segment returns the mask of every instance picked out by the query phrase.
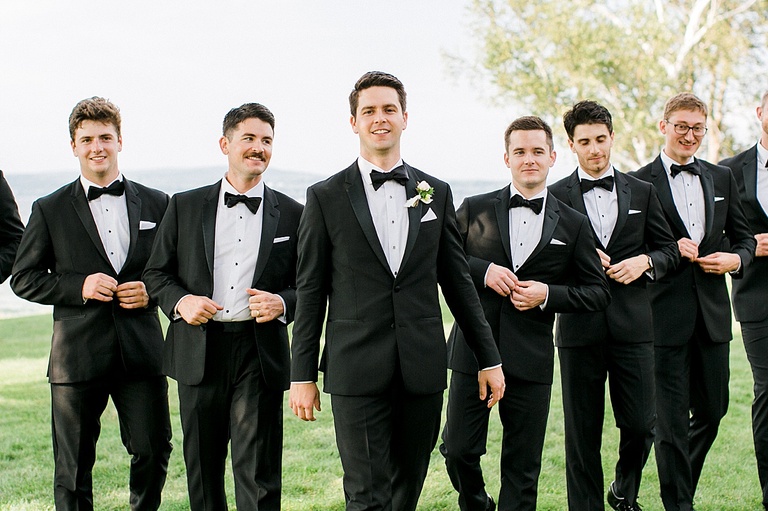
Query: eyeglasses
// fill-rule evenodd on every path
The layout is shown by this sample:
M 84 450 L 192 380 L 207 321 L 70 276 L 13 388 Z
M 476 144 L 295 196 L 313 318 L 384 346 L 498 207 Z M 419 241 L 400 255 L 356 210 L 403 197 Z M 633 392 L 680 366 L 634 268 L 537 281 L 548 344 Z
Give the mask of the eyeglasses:
M 699 137 L 704 136 L 707 132 L 709 128 L 702 126 L 690 126 L 683 124 L 674 124 L 665 118 L 665 122 L 672 125 L 676 134 L 681 135 L 687 135 L 688 131 L 692 131 L 695 136 Z

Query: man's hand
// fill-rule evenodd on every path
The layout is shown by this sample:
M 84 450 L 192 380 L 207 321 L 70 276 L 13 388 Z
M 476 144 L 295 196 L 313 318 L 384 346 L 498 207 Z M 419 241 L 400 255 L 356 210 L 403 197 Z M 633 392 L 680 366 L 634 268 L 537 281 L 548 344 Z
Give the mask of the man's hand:
M 547 285 L 536 281 L 518 281 L 518 285 L 515 287 L 510 299 L 517 310 L 524 311 L 540 306 L 546 300 L 548 288 Z
M 111 302 L 118 289 L 117 281 L 111 276 L 101 273 L 96 273 L 87 276 L 83 284 L 82 293 L 82 297 L 84 301 L 91 299 L 103 302 Z
M 650 267 L 648 263 L 648 256 L 641 254 L 624 260 L 620 262 L 610 266 L 606 273 L 607 276 L 622 284 L 628 284 L 634 281 L 645 273 Z
M 483 401 L 487 400 L 487 407 L 491 408 L 503 398 L 505 387 L 505 379 L 501 367 L 495 367 L 497 368 L 482 370 L 478 372 L 479 394 L 479 399 Z M 488 392 L 489 386 L 491 391 L 489 397 Z M 293 392 L 293 385 L 290 391 Z
M 196 326 L 206 323 L 211 319 L 216 312 L 224 308 L 206 296 L 190 295 L 183 298 L 177 306 L 177 311 L 186 322 L 191 325 Z
M 285 313 L 282 300 L 275 294 L 255 289 L 249 288 L 245 290 L 250 294 L 249 301 L 249 306 L 251 317 L 255 318 L 257 323 L 263 323 L 271 321 L 279 317 Z
M 760 233 L 755 235 L 755 237 L 757 244 L 755 256 L 758 257 L 763 257 L 768 256 L 768 233 Z
M 682 238 L 678 240 L 678 246 L 681 256 L 682 257 L 691 261 L 691 262 L 695 262 L 698 257 L 698 245 L 689 238 Z
M 720 274 L 720 275 L 737 270 L 741 264 L 741 260 L 738 254 L 736 254 L 725 252 L 716 252 L 697 259 L 696 261 L 703 270 L 708 273 Z
M 598 247 L 596 250 L 600 258 L 602 266 L 604 269 L 608 269 L 610 266 L 611 257 L 608 255 L 600 249 Z
M 315 382 L 309 383 L 291 383 L 289 394 L 289 406 L 297 417 L 305 421 L 312 421 L 316 420 L 314 416 L 314 409 L 321 412 L 321 404 L 319 391 Z
M 502 296 L 509 296 L 517 284 L 518 280 L 512 271 L 505 267 L 491 263 L 486 274 L 486 286 L 490 288 Z
M 117 286 L 117 296 L 119 304 L 121 308 L 129 309 L 146 308 L 149 304 L 149 295 L 147 294 L 145 284 L 141 281 L 124 282 Z

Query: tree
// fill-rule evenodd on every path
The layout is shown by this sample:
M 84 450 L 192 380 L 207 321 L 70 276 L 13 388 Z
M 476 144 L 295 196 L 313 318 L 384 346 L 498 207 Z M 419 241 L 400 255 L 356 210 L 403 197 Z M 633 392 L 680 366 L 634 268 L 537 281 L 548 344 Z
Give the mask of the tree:
M 612 111 L 617 140 L 612 158 L 624 169 L 633 170 L 653 158 L 662 143 L 658 128 L 665 100 L 679 91 L 693 91 L 710 106 L 709 131 L 706 140 L 706 158 L 717 162 L 720 151 L 732 152 L 735 138 L 726 127 L 733 125 L 745 126 L 742 107 L 756 105 L 756 99 L 768 86 L 768 30 L 764 21 L 768 0 L 610 0 L 603 2 L 588 0 L 538 0 L 474 0 L 471 9 L 473 24 L 472 29 L 480 42 L 477 69 L 483 79 L 490 81 L 499 94 L 496 99 L 524 105 L 527 113 L 540 115 L 561 130 L 561 115 L 580 99 L 592 99 L 602 103 Z

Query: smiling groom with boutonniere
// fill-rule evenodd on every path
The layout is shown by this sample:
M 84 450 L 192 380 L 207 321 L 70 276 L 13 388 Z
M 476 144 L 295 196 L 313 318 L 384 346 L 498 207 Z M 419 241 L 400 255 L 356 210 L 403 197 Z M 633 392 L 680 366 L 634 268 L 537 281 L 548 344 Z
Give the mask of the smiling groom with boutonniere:
M 320 408 L 317 365 L 324 373 L 324 390 L 331 395 L 337 443 L 344 472 L 343 481 L 347 510 L 393 509 L 406 511 L 415 510 L 440 428 L 443 391 L 446 387 L 446 347 L 438 291 L 438 283 L 448 305 L 464 332 L 481 369 L 476 372 L 475 399 L 491 408 L 503 395 L 504 387 L 501 360 L 470 277 L 456 222 L 450 186 L 403 162 L 400 155 L 400 138 L 407 124 L 406 95 L 402 82 L 388 73 L 368 72 L 359 79 L 350 95 L 351 127 L 360 140 L 360 156 L 350 167 L 309 188 L 298 235 L 297 306 L 293 334 L 290 406 L 300 419 L 311 422 Z M 320 340 L 328 303 L 324 350 L 320 358 Z

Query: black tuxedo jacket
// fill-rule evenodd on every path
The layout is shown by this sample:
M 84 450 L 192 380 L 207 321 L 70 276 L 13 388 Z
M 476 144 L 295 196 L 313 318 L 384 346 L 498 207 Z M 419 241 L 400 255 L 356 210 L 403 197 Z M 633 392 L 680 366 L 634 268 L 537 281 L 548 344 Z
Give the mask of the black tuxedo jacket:
M 744 269 L 743 278 L 732 281 L 732 296 L 735 315 L 737 320 L 741 322 L 751 322 L 762 321 L 768 318 L 768 300 L 766 300 L 766 290 L 768 290 L 768 257 L 756 257 L 749 266 Z M 729 167 L 732 171 L 737 184 L 742 205 L 751 230 L 755 234 L 768 232 L 768 216 L 758 201 L 757 196 L 757 145 L 731 158 L 723 160 L 720 164 Z
M 599 244 L 590 224 L 590 231 L 595 239 L 595 246 L 604 251 L 614 263 L 642 254 L 649 254 L 653 263 L 655 278 L 659 279 L 677 267 L 680 258 L 677 245 L 666 220 L 655 189 L 648 183 L 615 170 L 615 188 L 617 196 L 618 216 L 611 238 L 605 248 Z M 648 278 L 644 275 L 629 284 L 622 284 L 608 278 L 611 297 L 610 305 L 603 311 L 595 313 L 561 314 L 558 320 L 555 345 L 564 347 L 594 345 L 604 343 L 609 337 L 620 343 L 644 343 L 653 341 L 651 305 L 647 287 Z M 587 215 L 577 171 L 549 187 L 551 193 L 576 210 Z
M 730 302 L 724 276 L 704 272 L 699 265 L 682 258 L 677 268 L 649 286 L 654 317 L 654 341 L 657 346 L 673 346 L 686 344 L 694 332 L 698 307 L 701 311 L 707 331 L 714 342 L 728 342 L 732 338 Z M 753 259 L 756 243 L 751 233 L 739 197 L 738 188 L 730 169 L 696 159 L 702 170 L 701 182 L 704 194 L 705 210 L 705 235 L 699 246 L 699 257 L 720 251 L 727 251 L 740 255 L 742 268 L 732 278 L 739 279 Z M 676 240 L 690 235 L 676 209 L 666 172 L 660 157 L 632 174 L 655 185 L 667 221 Z
M 211 185 L 177 194 L 172 197 L 145 272 L 144 277 L 149 292 L 169 318 L 173 318 L 175 307 L 180 299 L 189 294 L 212 297 L 216 214 L 221 185 L 221 181 Z M 296 232 L 303 207 L 290 197 L 265 186 L 263 202 L 263 221 L 259 253 L 252 281 L 242 285 L 280 295 L 286 304 L 285 316 L 288 322 L 292 321 L 295 304 Z M 167 333 L 163 361 L 163 372 L 185 385 L 198 385 L 202 380 L 205 368 L 206 340 L 206 325 L 191 326 L 182 319 L 172 320 Z M 284 391 L 289 385 L 289 350 L 287 325 L 277 320 L 262 324 L 252 320 L 263 372 L 267 386 Z
M 120 283 L 139 280 L 148 258 L 158 225 L 162 219 L 168 203 L 167 194 L 124 179 L 130 234 L 130 244 L 126 260 L 120 272 L 115 272 L 105 251 L 81 184 L 79 179 L 34 202 L 26 231 L 22 239 L 14 266 L 11 287 L 18 296 L 37 303 L 53 305 L 53 334 L 48 373 L 50 383 L 70 383 L 86 381 L 109 375 L 113 368 L 109 363 L 115 350 L 119 349 L 127 373 L 133 375 L 161 375 L 163 338 L 156 307 L 152 302 L 146 309 L 122 309 L 116 299 L 108 303 L 92 300 L 83 303 L 82 289 L 86 276 L 99 272 L 112 276 Z
M 469 261 L 471 277 L 478 291 L 485 315 L 491 327 L 501 355 L 505 374 L 516 379 L 548 384 L 552 382 L 554 351 L 552 335 L 555 312 L 593 311 L 605 308 L 609 301 L 608 284 L 596 251 L 588 219 L 562 203 L 550 193 L 546 201 L 541 239 L 532 253 L 515 274 L 521 280 L 533 280 L 548 284 L 550 290 L 545 310 L 539 307 L 522 312 L 515 308 L 508 297 L 502 297 L 483 283 L 490 263 L 512 268 L 509 228 L 510 186 L 500 190 L 468 198 L 463 203 L 457 213 L 458 224 Z M 472 373 L 478 370 L 477 361 L 469 349 L 463 331 L 455 325 L 449 337 L 449 367 L 457 372 Z
M 12 268 L 18 247 L 24 231 L 24 227 L 19 215 L 18 208 L 11 190 L 1 170 L 0 172 L 0 283 L 4 282 L 11 274 Z
M 409 179 L 405 189 L 407 197 L 415 196 L 417 183 L 424 180 L 434 188 L 432 204 L 419 203 L 408 209 L 409 229 L 403 259 L 397 276 L 393 275 L 382 250 L 368 205 L 359 169 L 356 161 L 347 169 L 308 189 L 306 206 L 299 230 L 299 253 L 296 321 L 293 332 L 291 377 L 293 381 L 317 381 L 322 327 L 328 301 L 328 314 L 322 364 L 325 391 L 332 394 L 373 395 L 386 391 L 400 372 L 406 390 L 411 393 L 426 394 L 440 392 L 446 388 L 447 363 L 445 337 L 438 293 L 438 283 L 456 320 L 468 334 L 468 340 L 483 368 L 501 363 L 490 329 L 484 318 L 469 272 L 456 223 L 451 191 L 448 185 L 405 164 Z

